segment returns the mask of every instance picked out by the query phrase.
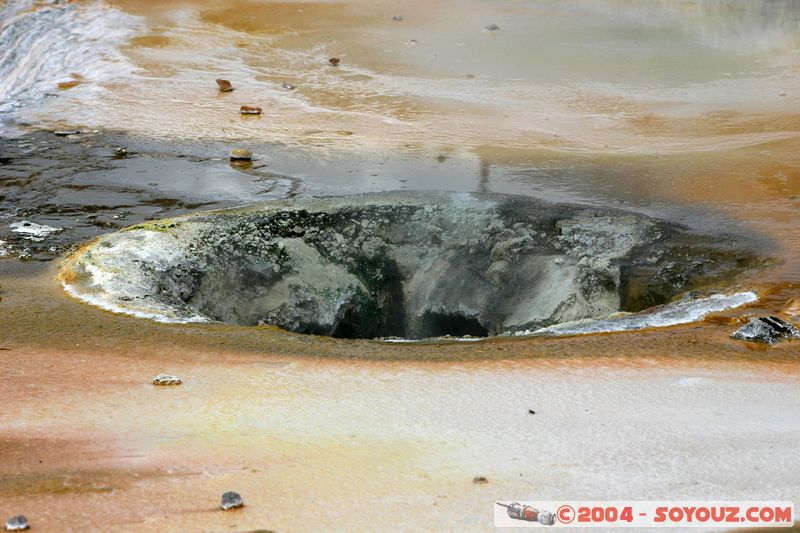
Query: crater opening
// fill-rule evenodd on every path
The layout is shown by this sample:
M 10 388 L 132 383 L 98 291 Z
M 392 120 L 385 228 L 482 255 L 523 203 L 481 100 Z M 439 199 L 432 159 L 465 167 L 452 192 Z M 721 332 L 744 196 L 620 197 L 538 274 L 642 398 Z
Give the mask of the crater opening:
M 470 318 L 455 314 L 447 314 L 430 312 L 426 312 L 421 319 L 421 337 L 436 337 L 447 336 L 464 337 L 468 336 L 475 337 L 485 337 L 489 336 L 489 331 L 481 325 L 480 321 L 475 318 Z
M 105 236 L 67 261 L 69 286 L 76 295 L 105 307 L 167 320 L 211 320 L 242 325 L 273 325 L 294 332 L 348 338 L 471 336 L 475 337 L 529 331 L 583 319 L 599 319 L 620 311 L 637 311 L 668 302 L 684 292 L 698 288 L 727 287 L 744 268 L 758 266 L 759 260 L 735 236 L 701 235 L 679 225 L 633 213 L 575 205 L 546 203 L 526 196 L 398 193 L 276 202 L 146 224 Z

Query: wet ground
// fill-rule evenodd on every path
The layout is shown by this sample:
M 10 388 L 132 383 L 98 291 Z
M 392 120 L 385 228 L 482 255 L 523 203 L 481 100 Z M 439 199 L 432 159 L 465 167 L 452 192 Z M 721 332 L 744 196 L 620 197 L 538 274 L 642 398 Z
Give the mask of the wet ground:
M 44 260 L 56 258 L 71 245 L 88 240 L 102 233 L 145 221 L 194 211 L 238 205 L 260 198 L 267 199 L 291 195 L 296 187 L 296 180 L 274 175 L 261 169 L 259 163 L 236 167 L 230 165 L 224 151 L 216 154 L 202 146 L 194 148 L 175 145 L 168 150 L 162 145 L 120 133 L 85 132 L 61 137 L 49 131 L 36 131 L 18 138 L 0 138 L 0 239 L 6 242 L 2 247 L 9 255 Z M 10 224 L 24 220 L 61 229 L 38 242 L 11 230 Z
M 2 139 L 3 236 L 11 256 L 0 260 L 0 353 L 5 371 L 0 387 L 4 404 L 2 454 L 9 459 L 0 488 L 2 507 L 27 515 L 38 530 L 161 530 L 250 531 L 265 527 L 281 531 L 424 530 L 487 530 L 495 499 L 576 497 L 589 491 L 594 498 L 669 497 L 708 499 L 793 499 L 798 492 L 796 463 L 792 459 L 800 409 L 794 393 L 798 373 L 796 343 L 785 342 L 771 348 L 734 341 L 728 336 L 750 314 L 777 313 L 791 321 L 800 310 L 794 276 L 797 270 L 795 210 L 792 144 L 665 160 L 615 158 L 493 151 L 491 163 L 475 165 L 469 157 L 379 160 L 418 172 L 382 174 L 374 157 L 305 159 L 272 146 L 255 144 L 255 168 L 232 167 L 225 156 L 230 146 L 211 142 L 165 144 L 119 133 L 84 133 L 70 138 L 39 131 L 18 139 Z M 595 194 L 597 205 L 620 206 L 619 196 L 634 190 L 623 206 L 710 230 L 763 236 L 761 253 L 778 261 L 737 288 L 758 291 L 759 302 L 687 325 L 630 333 L 531 339 L 491 338 L 476 342 L 425 341 L 402 345 L 291 334 L 269 327 L 242 327 L 220 324 L 164 324 L 108 313 L 69 298 L 57 279 L 60 256 L 86 240 L 128 224 L 275 195 L 347 193 L 372 187 L 363 176 L 367 162 L 390 181 L 407 174 L 421 183 L 443 166 L 470 172 L 489 189 L 518 188 L 572 201 Z M 21 220 L 65 228 L 37 243 L 23 239 L 8 226 Z M 231 515 L 215 511 L 220 494 L 233 489 L 243 494 L 247 507 Z M 691 176 L 724 168 L 732 186 L 702 187 Z M 149 380 L 161 371 L 180 374 L 185 384 L 175 389 L 154 389 Z M 671 198 L 690 183 L 702 209 Z M 315 502 L 320 510 L 311 516 L 296 513 L 298 502 Z M 307 173 L 293 180 L 286 177 L 303 162 Z M 490 478 L 486 486 L 471 483 L 477 474 Z M 667 193 L 659 200 L 648 195 L 659 186 Z M 786 170 L 785 179 L 775 176 L 774 164 Z M 660 171 L 671 173 L 672 181 L 657 180 Z M 764 473 L 754 484 L 752 471 Z
M 775 314 L 795 323 L 800 315 L 800 28 L 794 1 L 508 2 L 281 2 L 137 2 L 36 4 L 0 2 L 0 26 L 21 6 L 25 15 L 0 33 L 0 355 L 0 512 L 27 515 L 36 531 L 254 531 L 486 531 L 497 499 L 783 499 L 798 502 L 798 342 L 768 347 L 733 341 L 728 335 L 750 315 Z M 269 328 L 211 324 L 161 324 L 100 310 L 67 297 L 57 279 L 60 257 L 93 237 L 147 220 L 285 196 L 337 195 L 392 190 L 440 190 L 524 194 L 545 200 L 629 209 L 714 234 L 746 235 L 771 264 L 731 289 L 756 291 L 759 301 L 691 324 L 629 333 L 523 339 L 490 338 L 475 342 L 424 341 L 405 345 L 316 337 Z M 25 221 L 61 229 L 39 241 L 28 240 L 9 225 Z M 215 510 L 226 490 L 240 491 L 247 506 L 230 514 Z M 252 167 L 230 166 L 227 153 L 236 146 L 254 150 Z M 178 388 L 153 388 L 151 378 L 160 372 L 176 372 L 185 382 Z M 240 117 L 242 104 L 263 106 L 261 117 Z M 237 90 L 218 94 L 216 77 L 230 78 Z M 489 484 L 473 485 L 474 476 L 487 476 Z M 81 130 L 61 138 L 53 130 Z
M 161 530 L 250 531 L 265 527 L 281 531 L 424 530 L 488 530 L 494 499 L 575 497 L 588 491 L 597 498 L 654 498 L 793 499 L 799 490 L 793 451 L 800 409 L 796 401 L 797 343 L 785 342 L 771 348 L 734 341 L 728 335 L 750 314 L 777 313 L 791 321 L 799 313 L 796 244 L 796 160 L 790 144 L 665 160 L 487 150 L 493 160 L 482 165 L 469 158 L 306 158 L 255 142 L 255 168 L 232 167 L 226 157 L 230 145 L 210 142 L 166 144 L 120 133 L 84 133 L 68 138 L 41 131 L 2 141 L 3 236 L 11 256 L 0 260 L 0 353 L 5 371 L 0 387 L 4 404 L 2 454 L 9 459 L 0 489 L 1 506 L 27 515 L 39 530 Z M 759 302 L 687 325 L 632 333 L 531 339 L 491 338 L 476 342 L 421 341 L 410 345 L 296 335 L 267 327 L 240 327 L 221 324 L 164 324 L 108 313 L 69 298 L 57 279 L 60 255 L 99 234 L 142 221 L 278 195 L 346 193 L 373 188 L 368 179 L 400 180 L 403 174 L 434 187 L 426 175 L 442 168 L 461 169 L 488 189 L 515 188 L 573 201 L 595 195 L 597 205 L 624 206 L 711 231 L 733 231 L 761 238 L 761 253 L 778 261 L 737 288 L 758 291 Z M 8 226 L 22 220 L 65 228 L 39 242 L 24 240 Z M 247 507 L 231 516 L 214 510 L 225 490 L 242 492 Z M 186 384 L 174 389 L 153 389 L 150 379 L 160 372 L 178 373 Z M 691 177 L 723 169 L 729 181 L 714 188 Z M 316 502 L 322 509 L 311 517 L 296 513 L 298 502 Z M 697 204 L 675 201 L 684 186 L 696 192 Z M 285 177 L 302 164 L 306 171 L 293 180 Z M 475 475 L 488 476 L 489 485 L 471 484 Z M 751 471 L 764 472 L 755 484 Z
M 55 281 L 55 262 L 0 261 L 3 376 L 0 380 L 3 467 L 0 500 L 6 512 L 25 513 L 39 531 L 69 530 L 338 531 L 389 529 L 396 531 L 484 531 L 490 529 L 493 501 L 511 498 L 618 498 L 793 499 L 799 490 L 794 448 L 798 435 L 797 350 L 787 342 L 768 349 L 728 339 L 736 321 L 719 317 L 704 323 L 643 332 L 548 339 L 490 339 L 476 343 L 444 342 L 389 346 L 376 341 L 328 339 L 259 328 L 221 325 L 168 325 L 109 313 L 67 298 Z M 228 489 L 241 492 L 247 506 L 234 514 L 216 511 L 220 495 Z M 161 372 L 177 373 L 185 383 L 178 387 L 156 388 L 149 381 Z M 489 484 L 473 485 L 474 476 L 487 476 Z M 314 513 L 297 513 L 298 505 L 317 509 Z

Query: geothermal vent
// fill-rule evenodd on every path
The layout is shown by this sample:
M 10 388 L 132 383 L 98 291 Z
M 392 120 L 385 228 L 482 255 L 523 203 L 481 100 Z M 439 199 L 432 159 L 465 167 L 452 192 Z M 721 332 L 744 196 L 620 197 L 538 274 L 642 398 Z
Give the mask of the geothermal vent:
M 755 262 L 754 255 L 735 249 L 731 239 L 699 235 L 677 225 L 631 213 L 573 205 L 552 204 L 525 197 L 490 195 L 397 193 L 277 202 L 150 223 L 105 236 L 70 257 L 62 274 L 70 290 L 82 298 L 108 308 L 166 320 L 210 320 L 242 325 L 270 324 L 295 332 L 350 338 L 464 336 L 483 336 L 534 329 L 579 319 L 603 317 L 618 311 L 637 311 L 669 301 L 689 289 L 729 282 L 734 273 Z

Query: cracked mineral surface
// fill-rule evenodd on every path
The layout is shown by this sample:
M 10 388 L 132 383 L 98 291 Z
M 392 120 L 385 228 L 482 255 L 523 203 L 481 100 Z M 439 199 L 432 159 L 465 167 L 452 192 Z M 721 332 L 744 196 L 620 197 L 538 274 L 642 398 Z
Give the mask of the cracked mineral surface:
M 694 233 L 678 225 L 628 212 L 568 204 L 549 203 L 526 197 L 492 194 L 388 193 L 274 202 L 144 224 L 104 236 L 74 254 L 61 274 L 68 288 L 79 297 L 108 308 L 164 320 L 187 321 L 217 321 L 242 325 L 272 325 L 296 332 L 350 338 L 399 337 L 415 339 L 448 335 L 477 337 L 534 330 L 572 321 L 604 318 L 620 311 L 638 311 L 669 302 L 689 290 L 712 287 L 724 289 L 734 276 L 760 263 L 739 238 L 718 239 Z

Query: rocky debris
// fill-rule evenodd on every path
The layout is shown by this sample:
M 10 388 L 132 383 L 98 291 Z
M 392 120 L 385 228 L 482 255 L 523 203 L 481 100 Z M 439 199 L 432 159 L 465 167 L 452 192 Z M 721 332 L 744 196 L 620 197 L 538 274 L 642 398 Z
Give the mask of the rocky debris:
M 396 15 L 392 17 L 392 20 L 396 22 L 399 22 L 404 20 L 404 17 L 402 16 Z
M 475 484 L 484 484 L 488 483 L 488 479 L 486 477 L 482 476 L 477 476 L 473 478 L 472 482 Z
M 243 500 L 239 494 L 232 491 L 230 491 L 223 494 L 221 500 L 221 508 L 226 511 L 231 509 L 240 508 L 244 506 Z
M 71 259 L 68 276 L 86 286 L 87 301 L 103 298 L 106 306 L 124 311 L 135 300 L 137 311 L 180 320 L 212 320 L 241 325 L 269 324 L 294 332 L 350 338 L 396 337 L 417 339 L 451 335 L 472 337 L 531 331 L 573 321 L 604 318 L 620 311 L 636 311 L 669 302 L 686 292 L 718 282 L 728 287 L 734 277 L 764 263 L 733 236 L 703 235 L 674 224 L 623 211 L 568 204 L 554 204 L 526 197 L 495 194 L 454 194 L 425 192 L 377 194 L 281 201 L 171 220 L 167 225 L 145 225 L 106 235 Z M 79 296 L 84 288 L 70 287 Z M 144 252 L 148 262 L 137 260 Z
M 121 159 L 125 158 L 128 154 L 128 151 L 124 148 L 120 147 L 116 147 L 114 150 L 114 158 L 117 159 Z
M 231 83 L 230 81 L 223 79 L 217 79 L 215 80 L 221 92 L 230 92 L 234 90 L 234 88 Z
M 25 220 L 10 224 L 11 231 L 22 235 L 23 238 L 35 242 L 40 242 L 50 235 L 62 231 L 63 228 L 49 226 L 35 223 Z
M 792 324 L 773 316 L 751 318 L 748 324 L 743 326 L 731 334 L 732 338 L 739 340 L 772 344 L 787 338 L 800 338 L 800 330 Z
M 528 413 L 532 415 L 536 414 L 536 411 L 532 409 L 528 409 Z
M 411 39 L 407 41 L 406 41 L 405 45 L 408 47 L 416 47 L 418 43 L 419 42 L 415 39 Z
M 22 515 L 20 515 L 8 519 L 5 524 L 5 529 L 8 531 L 17 531 L 26 530 L 30 528 L 29 523 L 26 517 Z
M 81 130 L 58 130 L 53 132 L 56 136 L 62 136 L 62 137 L 81 134 Z
M 153 385 L 164 386 L 174 386 L 182 384 L 182 381 L 180 377 L 174 375 L 164 374 L 159 374 L 154 377 L 152 381 Z
M 240 109 L 240 114 L 247 115 L 260 115 L 262 112 L 262 108 L 258 107 L 254 107 L 243 105 L 242 105 Z
M 297 87 L 294 85 L 285 82 L 282 83 L 282 88 L 288 90 L 293 90 Z
M 499 30 L 500 28 L 498 25 L 493 23 L 494 24 L 490 24 L 484 27 L 484 31 L 489 32 L 494 32 Z
M 230 153 L 230 161 L 252 161 L 252 151 L 248 149 L 242 148 L 235 148 Z
M 330 66 L 338 66 L 340 62 L 340 58 L 336 57 L 332 57 L 328 59 Z

